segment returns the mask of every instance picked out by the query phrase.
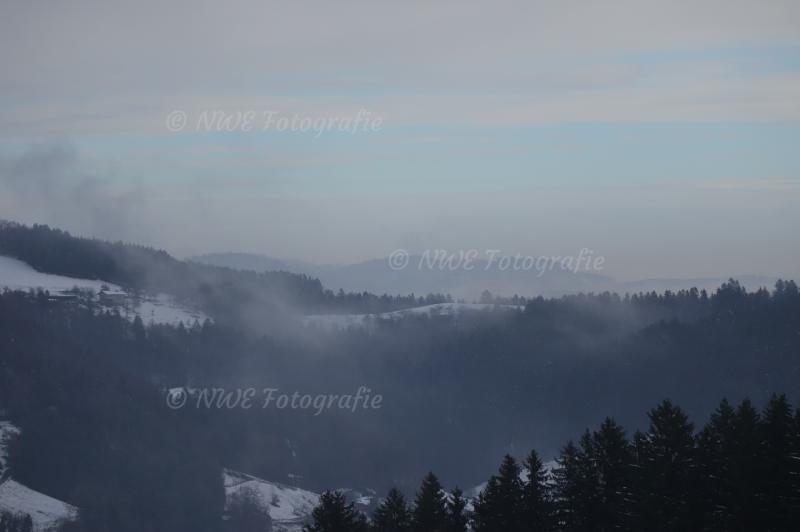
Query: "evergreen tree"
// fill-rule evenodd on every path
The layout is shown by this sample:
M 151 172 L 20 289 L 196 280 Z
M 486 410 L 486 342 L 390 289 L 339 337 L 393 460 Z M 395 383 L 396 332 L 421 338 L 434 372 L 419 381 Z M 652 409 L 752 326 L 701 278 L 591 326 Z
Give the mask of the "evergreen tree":
M 467 502 L 464 498 L 462 490 L 455 488 L 447 502 L 447 532 L 467 532 L 468 522 L 468 518 L 465 510 Z
M 313 523 L 304 527 L 304 532 L 367 532 L 368 528 L 365 516 L 354 508 L 354 503 L 347 503 L 343 493 L 327 491 L 321 495 L 319 504 L 312 512 Z
M 693 426 L 680 408 L 667 400 L 649 413 L 650 425 L 648 432 L 637 434 L 634 441 L 638 474 L 635 510 L 638 530 L 672 532 L 678 530 L 697 530 L 703 518 L 699 514 L 700 503 L 698 491 Z
M 472 517 L 472 530 L 479 532 L 490 531 L 496 526 L 497 518 L 496 519 L 497 509 L 492 506 L 494 498 L 489 495 L 497 492 L 498 479 L 495 475 L 491 476 L 483 490 L 479 494 L 477 499 L 474 504 L 474 511 Z
M 475 532 L 517 532 L 523 529 L 522 511 L 523 487 L 520 477 L 520 468 L 515 459 L 507 454 L 501 464 L 498 474 L 490 480 L 475 506 L 475 512 L 473 523 Z
M 796 522 L 800 522 L 800 487 L 800 404 L 796 409 L 793 427 L 793 433 L 791 453 L 792 469 L 792 481 L 791 492 L 794 499 L 792 505 L 792 519 Z M 798 290 L 795 286 L 793 290 Z
M 731 530 L 738 530 L 742 532 L 758 529 L 761 524 L 759 494 L 762 490 L 763 479 L 762 458 L 763 450 L 761 442 L 760 423 L 760 416 L 750 401 L 746 399 L 737 407 L 734 422 L 734 432 L 732 448 L 731 469 L 731 479 L 730 484 L 733 495 L 730 505 L 732 525 Z
M 697 437 L 699 478 L 702 483 L 703 503 L 706 509 L 705 526 L 708 530 L 723 532 L 736 529 L 737 523 L 734 515 L 736 498 L 735 487 L 737 474 L 736 429 L 736 413 L 727 400 L 723 399 L 719 406 L 711 416 L 709 421 Z
M 792 518 L 798 516 L 798 493 L 792 490 L 797 485 L 794 476 L 797 471 L 797 464 L 793 457 L 794 422 L 791 406 L 784 395 L 773 396 L 764 410 L 761 427 L 763 446 L 763 469 L 764 479 L 762 496 L 764 504 L 762 517 L 765 529 L 772 531 L 783 531 L 796 530 L 798 522 Z
M 521 511 L 522 515 L 522 520 L 527 530 L 544 532 L 551 529 L 552 523 L 552 500 L 548 480 L 549 476 L 537 452 L 533 449 L 523 464 L 528 477 L 523 487 Z
M 589 470 L 587 458 L 571 440 L 563 449 L 557 461 L 558 466 L 553 473 L 557 495 L 555 507 L 556 527 L 560 530 L 567 530 L 573 532 L 582 532 L 592 530 L 591 511 L 593 506 L 595 487 L 592 476 Z
M 414 532 L 445 532 L 447 523 L 446 514 L 446 501 L 443 492 L 442 487 L 437 478 L 432 472 L 429 472 L 423 480 L 420 488 L 416 496 L 414 509 L 412 515 L 412 528 Z
M 595 529 L 599 531 L 629 530 L 631 525 L 629 517 L 631 501 L 631 469 L 633 458 L 631 446 L 626 438 L 624 430 L 612 418 L 606 418 L 598 431 L 593 433 L 591 452 L 589 463 L 595 470 L 593 477 L 597 480 L 598 500 L 595 506 L 597 512 L 593 518 Z
M 411 514 L 408 508 L 404 497 L 400 491 L 395 488 L 392 488 L 373 514 L 371 530 L 375 532 L 407 532 L 411 530 Z

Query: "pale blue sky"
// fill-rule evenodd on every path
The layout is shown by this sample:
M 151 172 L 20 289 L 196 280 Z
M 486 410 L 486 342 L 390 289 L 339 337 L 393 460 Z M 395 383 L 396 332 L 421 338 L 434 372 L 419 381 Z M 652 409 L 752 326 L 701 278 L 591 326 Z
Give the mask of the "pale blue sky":
M 234 2 L 223 6 L 211 2 L 159 3 L 78 2 L 73 5 L 10 1 L 0 11 L 0 217 L 58 225 L 83 234 L 136 240 L 166 248 L 179 256 L 222 250 L 238 250 L 324 262 L 351 262 L 385 255 L 397 247 L 501 249 L 510 254 L 559 254 L 590 247 L 607 256 L 608 273 L 622 278 L 756 274 L 797 276 L 800 272 L 800 41 L 800 8 L 796 2 L 511 2 L 309 3 Z M 193 132 L 191 125 L 204 110 L 275 112 L 312 118 L 355 115 L 362 108 L 383 120 L 379 132 L 330 132 Z M 166 117 L 176 109 L 187 113 L 190 125 L 178 133 L 167 130 Z

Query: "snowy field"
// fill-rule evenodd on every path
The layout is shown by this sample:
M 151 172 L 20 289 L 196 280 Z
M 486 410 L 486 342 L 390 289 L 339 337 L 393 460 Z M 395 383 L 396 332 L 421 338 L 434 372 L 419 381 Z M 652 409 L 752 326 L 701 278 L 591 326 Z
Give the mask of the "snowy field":
M 24 291 L 42 289 L 54 294 L 62 294 L 75 288 L 91 291 L 98 294 L 102 292 L 109 296 L 114 296 L 118 303 L 105 305 L 109 310 L 115 309 L 132 321 L 137 315 L 147 324 L 162 324 L 177 325 L 181 323 L 190 327 L 196 321 L 203 322 L 209 317 L 199 311 L 180 304 L 167 294 L 148 295 L 141 297 L 134 297 L 119 286 L 99 280 L 80 279 L 38 272 L 26 263 L 10 257 L 0 256 L 0 291 L 4 288 Z
M 95 280 L 80 279 L 38 272 L 26 263 L 10 257 L 0 256 L 0 286 L 15 290 L 43 289 L 55 293 L 60 293 L 76 288 L 93 291 L 98 293 L 106 286 L 109 292 L 118 293 L 124 292 L 119 286 Z
M 438 316 L 457 315 L 467 312 L 475 312 L 501 310 L 505 311 L 514 310 L 523 310 L 520 306 L 473 303 L 442 303 L 377 314 L 331 314 L 309 315 L 304 318 L 304 325 L 316 327 L 327 330 L 369 326 L 371 322 L 382 320 L 394 320 L 412 316 Z
M 319 494 L 298 488 L 271 482 L 245 474 L 230 470 L 225 470 L 223 474 L 226 494 L 226 502 L 230 503 L 233 497 L 249 492 L 253 494 L 262 507 L 268 511 L 273 523 L 273 530 L 277 532 L 300 532 L 304 523 L 310 516 L 314 508 L 319 503 Z

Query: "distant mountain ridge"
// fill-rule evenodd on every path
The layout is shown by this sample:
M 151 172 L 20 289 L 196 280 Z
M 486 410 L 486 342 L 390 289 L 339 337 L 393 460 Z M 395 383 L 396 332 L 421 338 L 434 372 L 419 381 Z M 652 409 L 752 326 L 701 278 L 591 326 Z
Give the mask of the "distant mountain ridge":
M 554 297 L 582 292 L 600 292 L 607 291 L 621 293 L 657 292 L 674 291 L 695 287 L 699 289 L 714 290 L 728 280 L 731 276 L 663 279 L 656 278 L 625 282 L 618 281 L 609 276 L 589 271 L 574 272 L 558 269 L 550 269 L 541 273 L 535 269 L 505 270 L 489 267 L 485 259 L 475 259 L 473 269 L 438 267 L 417 267 L 426 264 L 423 255 L 408 256 L 408 266 L 397 270 L 390 267 L 389 258 L 374 259 L 346 265 L 321 265 L 297 260 L 283 259 L 257 254 L 232 252 L 200 255 L 187 259 L 192 262 L 234 269 L 259 272 L 270 271 L 285 271 L 317 278 L 326 288 L 351 292 L 366 291 L 376 293 L 447 293 L 455 298 L 477 301 L 485 289 L 494 294 L 508 297 L 516 294 L 523 297 Z M 746 289 L 753 290 L 762 287 L 773 287 L 778 278 L 756 275 L 733 275 Z

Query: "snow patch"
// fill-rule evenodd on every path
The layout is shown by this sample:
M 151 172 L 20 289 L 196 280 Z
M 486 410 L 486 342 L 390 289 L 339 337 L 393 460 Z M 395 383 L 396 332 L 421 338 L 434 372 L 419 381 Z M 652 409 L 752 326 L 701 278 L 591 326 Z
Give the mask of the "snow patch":
M 97 294 L 97 304 L 104 310 L 118 311 L 121 315 L 130 320 L 140 317 L 145 324 L 164 324 L 176 326 L 182 323 L 188 326 L 194 325 L 195 321 L 202 323 L 209 317 L 203 313 L 180 304 L 171 296 L 166 294 L 146 295 L 141 296 L 132 294 L 116 284 L 95 280 L 75 278 L 38 272 L 25 262 L 6 256 L 0 256 L 0 290 L 4 288 L 23 291 L 38 290 L 47 291 L 54 295 L 69 295 L 76 290 Z
M 69 277 L 38 272 L 26 263 L 17 259 L 5 256 L 0 256 L 0 287 L 6 287 L 12 290 L 21 290 L 40 289 L 52 292 L 65 292 L 77 288 L 84 290 L 91 290 L 99 293 L 104 286 L 121 291 L 119 287 L 102 281 L 73 278 Z
M 457 315 L 467 312 L 474 312 L 500 310 L 504 311 L 515 310 L 523 310 L 522 306 L 475 303 L 443 303 L 416 307 L 389 312 L 373 314 L 323 314 L 306 316 L 303 321 L 306 326 L 313 326 L 327 330 L 366 327 L 375 321 L 386 320 L 396 320 L 413 316 L 450 316 Z
M 77 516 L 77 509 L 66 503 L 31 489 L 9 478 L 0 484 L 0 511 L 30 515 L 33 522 L 34 532 L 48 532 L 56 529 L 62 521 L 73 519 Z
M 63 521 L 73 519 L 77 516 L 77 509 L 66 503 L 31 489 L 9 478 L 6 470 L 7 452 L 7 445 L 10 438 L 20 433 L 20 429 L 7 421 L 0 421 L 0 512 L 8 512 L 16 514 L 27 514 L 31 516 L 34 532 L 48 532 L 55 529 Z
M 186 325 L 192 325 L 196 322 L 202 323 L 210 318 L 202 312 L 185 307 L 176 302 L 172 297 L 166 294 L 159 294 L 155 296 L 146 297 L 135 300 L 133 306 L 129 308 L 122 306 L 119 313 L 132 321 L 136 316 L 140 317 L 145 324 L 164 324 L 176 326 L 182 323 Z
M 319 503 L 319 495 L 313 492 L 294 487 L 268 481 L 246 474 L 226 469 L 223 473 L 223 477 L 226 494 L 226 505 L 230 503 L 236 495 L 248 493 L 253 494 L 263 509 L 267 509 L 273 523 L 273 530 L 284 532 L 299 532 L 310 517 L 313 510 Z

